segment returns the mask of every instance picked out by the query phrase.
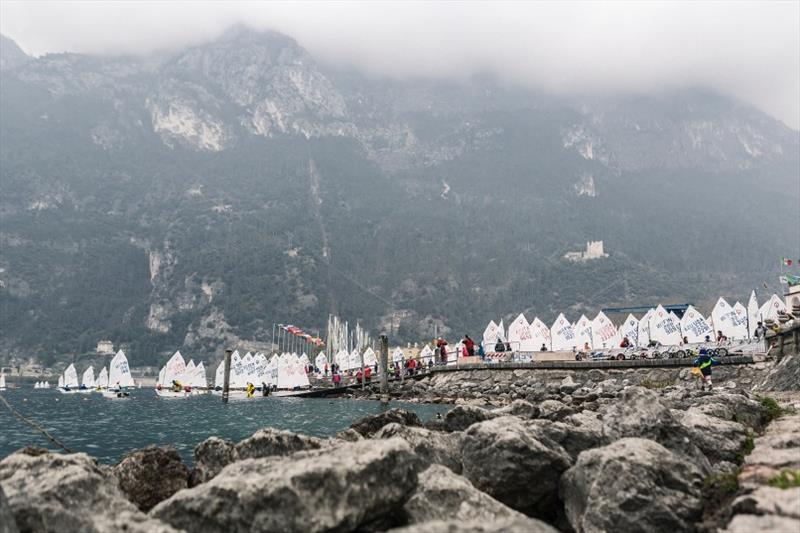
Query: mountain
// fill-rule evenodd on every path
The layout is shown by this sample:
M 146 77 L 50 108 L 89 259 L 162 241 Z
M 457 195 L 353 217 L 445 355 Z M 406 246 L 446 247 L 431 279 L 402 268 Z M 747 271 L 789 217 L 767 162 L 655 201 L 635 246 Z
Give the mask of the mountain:
M 4 37 L 0 79 L 0 357 L 35 358 L 48 362 L 91 350 L 102 337 L 127 346 L 137 362 L 153 362 L 178 348 L 200 359 L 217 357 L 225 345 L 263 346 L 271 340 L 273 323 L 292 323 L 312 331 L 323 327 L 330 312 L 392 334 L 394 342 L 425 340 L 437 330 L 455 336 L 481 331 L 489 319 L 525 312 L 551 322 L 561 310 L 574 318 L 604 306 L 679 301 L 707 304 L 720 295 L 742 299 L 754 284 L 773 278 L 774 265 L 795 233 L 800 143 L 797 132 L 746 104 L 703 89 L 672 90 L 650 95 L 549 95 L 480 75 L 464 81 L 382 79 L 321 64 L 287 35 L 235 27 L 214 41 L 173 52 L 140 57 L 106 57 L 59 53 L 31 59 Z M 567 262 L 563 254 L 583 248 L 588 240 L 603 240 L 610 257 L 586 262 Z

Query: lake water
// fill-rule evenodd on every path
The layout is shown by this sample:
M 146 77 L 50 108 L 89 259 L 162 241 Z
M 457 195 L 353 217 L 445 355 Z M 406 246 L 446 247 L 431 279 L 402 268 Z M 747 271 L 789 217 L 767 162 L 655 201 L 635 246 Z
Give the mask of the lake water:
M 320 437 L 330 436 L 346 428 L 355 420 L 366 415 L 379 413 L 387 408 L 376 401 L 339 399 L 309 399 L 270 397 L 247 400 L 232 400 L 225 406 L 219 396 L 203 395 L 180 399 L 159 399 L 152 389 L 134 389 L 131 400 L 106 400 L 99 394 L 60 394 L 56 390 L 10 389 L 1 394 L 22 414 L 40 424 L 73 451 L 85 452 L 105 463 L 115 463 L 126 452 L 152 444 L 175 446 L 186 462 L 192 462 L 192 449 L 209 436 L 218 436 L 236 441 L 247 437 L 259 429 L 268 426 Z M 55 447 L 47 439 L 16 417 L 0 403 L 0 459 L 24 446 Z M 438 412 L 444 414 L 450 406 L 391 402 L 388 407 L 402 407 L 417 413 L 422 420 L 428 420 Z

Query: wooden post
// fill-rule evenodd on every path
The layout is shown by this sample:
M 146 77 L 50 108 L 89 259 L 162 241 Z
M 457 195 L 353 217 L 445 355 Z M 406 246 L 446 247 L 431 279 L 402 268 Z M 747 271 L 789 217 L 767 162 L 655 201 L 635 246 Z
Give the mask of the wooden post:
M 380 354 L 379 359 L 381 376 L 380 374 L 380 390 L 381 394 L 387 394 L 388 390 L 388 337 L 385 335 L 380 335 Z
M 229 395 L 230 372 L 231 362 L 231 356 L 233 351 L 230 349 L 225 350 L 224 363 L 224 379 L 223 384 L 222 399 L 223 403 L 228 403 Z

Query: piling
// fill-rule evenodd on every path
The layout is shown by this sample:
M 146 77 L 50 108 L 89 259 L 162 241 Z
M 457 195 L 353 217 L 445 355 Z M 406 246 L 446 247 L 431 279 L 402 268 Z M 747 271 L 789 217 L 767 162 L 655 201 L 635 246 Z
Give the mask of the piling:
M 223 384 L 222 399 L 223 403 L 228 403 L 229 395 L 230 372 L 232 351 L 230 348 L 225 351 L 224 362 L 224 377 Z
M 379 341 L 380 343 L 380 353 L 379 357 L 380 371 L 380 392 L 382 395 L 388 393 L 388 337 L 385 335 L 380 335 Z

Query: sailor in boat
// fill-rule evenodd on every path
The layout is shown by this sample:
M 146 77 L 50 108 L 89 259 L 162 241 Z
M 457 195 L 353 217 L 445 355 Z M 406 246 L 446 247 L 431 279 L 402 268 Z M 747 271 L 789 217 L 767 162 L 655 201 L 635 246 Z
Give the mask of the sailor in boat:
M 67 392 L 71 391 L 70 390 L 70 388 L 69 384 L 64 384 L 64 390 Z
M 248 382 L 246 388 L 246 397 L 248 398 L 252 398 L 254 394 L 255 390 L 255 386 L 250 382 Z
M 262 382 L 261 386 L 262 396 L 269 396 L 270 392 L 268 386 L 265 382 Z
M 182 390 L 182 386 L 180 382 L 176 380 L 173 380 L 172 383 L 172 391 L 175 392 L 179 392 Z

